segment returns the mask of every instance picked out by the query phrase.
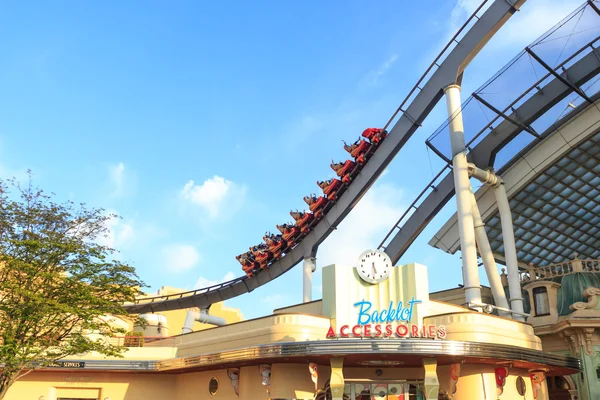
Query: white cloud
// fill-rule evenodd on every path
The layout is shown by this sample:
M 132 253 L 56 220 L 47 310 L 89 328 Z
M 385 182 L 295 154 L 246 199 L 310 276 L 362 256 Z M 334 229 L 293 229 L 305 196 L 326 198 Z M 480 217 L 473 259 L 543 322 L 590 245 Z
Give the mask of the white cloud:
M 527 2 L 522 8 L 520 12 L 511 18 L 505 29 L 501 30 L 502 39 L 501 43 L 502 47 L 513 47 L 516 51 L 520 50 L 531 43 L 566 17 L 583 3 L 581 0 L 546 0 L 542 1 Z M 572 30 L 568 29 L 558 36 L 564 36 L 570 34 Z M 580 25 L 576 32 L 586 29 Z M 564 41 L 557 41 L 562 48 Z
M 397 54 L 393 54 L 377 68 L 372 70 L 360 81 L 363 86 L 373 86 L 377 84 L 380 78 L 384 76 L 397 60 L 398 58 Z
M 221 217 L 231 217 L 242 205 L 245 197 L 246 189 L 244 186 L 240 186 L 231 181 L 217 175 L 204 181 L 203 185 L 196 185 L 193 180 L 187 182 L 181 192 L 183 198 L 191 203 L 199 206 L 207 211 L 209 218 L 214 219 Z
M 307 115 L 302 117 L 292 125 L 287 136 L 286 135 L 288 148 L 293 149 L 310 138 L 325 127 L 325 121 L 322 119 L 311 115 Z
M 118 163 L 120 164 L 109 166 L 109 175 L 111 184 L 113 187 L 113 195 L 117 197 L 121 197 L 124 193 L 124 180 L 125 166 L 123 162 Z
M 494 43 L 496 48 L 511 48 L 515 54 L 540 36 L 559 22 L 582 4 L 582 0 L 534 0 L 526 2 L 521 8 L 519 12 L 515 13 L 507 23 L 497 34 L 502 39 Z M 450 16 L 448 35 L 444 42 L 454 35 L 481 3 L 481 0 L 458 0 Z M 478 14 L 479 16 L 493 2 L 488 2 Z
M 133 225 L 133 221 L 126 221 L 120 218 L 114 217 L 106 220 L 105 225 L 108 230 L 105 236 L 97 238 L 98 243 L 105 246 L 119 250 L 127 246 L 132 242 L 135 232 Z M 106 213 L 118 215 L 118 213 L 113 210 L 111 210 Z
M 165 246 L 162 250 L 162 255 L 163 261 L 168 271 L 179 272 L 190 270 L 200 261 L 200 255 L 194 246 L 182 244 L 175 244 L 173 245 Z
M 360 201 L 334 232 L 330 235 L 320 247 L 317 256 L 318 266 L 325 266 L 331 264 L 338 264 L 353 265 L 360 252 L 377 246 L 404 210 L 402 204 L 402 190 L 390 184 L 376 184 L 370 190 Z
M 223 278 L 219 280 L 211 280 L 204 277 L 199 278 L 194 286 L 194 288 L 203 288 L 216 285 L 225 282 L 232 280 L 236 278 L 235 274 L 230 271 L 225 274 Z

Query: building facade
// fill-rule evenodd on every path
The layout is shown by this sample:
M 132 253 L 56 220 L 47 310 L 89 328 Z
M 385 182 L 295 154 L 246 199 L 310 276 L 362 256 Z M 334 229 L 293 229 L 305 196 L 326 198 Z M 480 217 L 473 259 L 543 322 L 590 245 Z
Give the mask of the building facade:
M 579 362 L 576 358 L 542 351 L 542 342 L 530 324 L 464 308 L 458 305 L 433 299 L 429 296 L 426 266 L 410 264 L 380 272 L 378 279 L 368 279 L 354 267 L 331 265 L 323 269 L 323 299 L 276 310 L 272 315 L 162 338 L 152 335 L 138 347 L 130 347 L 123 359 L 106 359 L 93 354 L 86 354 L 29 374 L 15 384 L 8 392 L 6 400 L 145 400 L 172 399 L 177 400 L 216 399 L 439 399 L 548 399 L 547 382 L 555 376 L 578 374 Z

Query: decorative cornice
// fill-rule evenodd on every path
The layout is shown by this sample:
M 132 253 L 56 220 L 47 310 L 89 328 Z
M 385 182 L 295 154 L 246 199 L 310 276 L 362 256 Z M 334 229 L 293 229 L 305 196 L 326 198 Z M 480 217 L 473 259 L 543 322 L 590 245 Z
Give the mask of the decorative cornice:
M 594 332 L 596 328 L 590 327 L 584 328 L 577 328 L 565 329 L 560 332 L 559 331 L 559 335 L 569 346 L 571 353 L 577 356 L 581 356 L 581 349 L 583 348 L 586 354 L 590 356 L 594 355 L 594 347 L 592 341 L 592 337 Z
M 187 368 L 212 367 L 227 365 L 235 365 L 240 363 L 263 362 L 268 359 L 274 361 L 279 358 L 299 358 L 304 360 L 308 357 L 315 356 L 328 356 L 333 357 L 349 354 L 398 354 L 422 356 L 435 356 L 446 355 L 484 359 L 510 361 L 524 361 L 556 367 L 567 368 L 574 370 L 581 370 L 581 364 L 578 359 L 515 346 L 478 342 L 470 342 L 445 340 L 399 339 L 398 340 L 384 339 L 361 340 L 349 339 L 340 339 L 336 340 L 279 343 L 271 345 L 255 346 L 197 356 L 160 361 L 156 365 L 158 371 L 179 370 Z
M 577 302 L 571 305 L 570 304 L 570 309 L 574 311 L 580 310 L 593 309 L 597 306 L 598 302 L 598 297 L 600 294 L 600 289 L 593 287 L 589 287 L 582 292 L 587 301 L 585 302 Z

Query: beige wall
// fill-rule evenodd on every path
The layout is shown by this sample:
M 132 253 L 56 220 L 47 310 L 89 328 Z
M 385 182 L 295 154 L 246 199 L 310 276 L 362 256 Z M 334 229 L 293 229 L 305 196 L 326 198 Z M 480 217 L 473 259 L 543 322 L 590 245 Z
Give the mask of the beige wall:
M 180 374 L 88 373 L 58 372 L 37 372 L 30 374 L 15 384 L 9 391 L 5 400 L 36 400 L 42 395 L 48 400 L 55 400 L 57 396 L 87 396 L 102 399 L 109 397 L 113 400 L 198 400 L 206 399 L 229 400 L 237 398 L 224 369 L 211 371 Z M 310 377 L 307 363 L 296 364 L 272 364 L 270 396 L 261 382 L 258 366 L 241 367 L 239 391 L 239 400 L 265 400 L 270 397 L 284 399 L 303 398 L 309 393 L 314 393 L 315 389 Z M 454 400 L 496 399 L 496 387 L 493 366 L 463 364 Z M 366 368 L 344 368 L 344 376 L 346 381 L 368 380 L 379 381 L 423 379 L 423 368 Z M 522 399 L 516 392 L 516 377 L 521 375 L 524 379 L 527 387 L 526 399 L 532 399 L 531 384 L 527 370 L 511 369 L 501 398 L 505 400 Z M 449 390 L 449 370 L 447 366 L 440 366 L 437 371 L 441 390 Z M 325 365 L 319 367 L 319 376 L 318 387 L 322 388 L 330 374 L 330 368 Z M 219 389 L 215 395 L 211 396 L 208 391 L 209 381 L 214 377 L 219 381 Z M 381 376 L 376 375 L 377 369 L 383 370 Z M 548 397 L 541 396 L 537 399 L 544 400 Z
M 46 400 L 54 400 L 59 396 L 76 396 L 81 397 L 96 394 L 100 400 L 109 397 L 113 400 L 153 400 L 172 399 L 175 388 L 175 375 L 139 374 L 112 372 L 114 373 L 84 373 L 66 371 L 62 372 L 35 372 L 27 375 L 15 383 L 9 390 L 4 400 L 37 400 L 40 396 L 44 396 Z

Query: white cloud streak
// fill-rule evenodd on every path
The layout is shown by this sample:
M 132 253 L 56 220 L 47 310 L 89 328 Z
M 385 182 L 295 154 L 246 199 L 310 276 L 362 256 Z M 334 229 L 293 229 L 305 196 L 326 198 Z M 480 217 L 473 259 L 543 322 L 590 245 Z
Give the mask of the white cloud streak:
M 406 207 L 402 206 L 402 190 L 390 184 L 375 184 L 344 220 L 340 225 L 321 246 L 317 255 L 318 265 L 323 266 L 333 264 L 354 265 L 356 259 L 361 252 L 367 249 L 376 247 Z
M 200 254 L 194 246 L 185 244 L 172 244 L 174 245 L 169 245 L 162 248 L 162 260 L 166 268 L 170 272 L 181 272 L 189 270 L 195 267 L 200 260 Z
M 375 86 L 379 81 L 388 71 L 395 63 L 398 59 L 398 54 L 393 54 L 377 68 L 372 70 L 364 76 L 361 82 L 361 86 Z
M 199 277 L 195 285 L 194 284 L 194 288 L 198 289 L 216 285 L 225 282 L 232 280 L 236 277 L 234 273 L 230 271 L 226 273 L 222 279 L 212 280 L 208 279 L 204 277 Z
M 113 196 L 117 197 L 121 197 L 124 193 L 124 180 L 125 166 L 123 162 L 118 163 L 120 164 L 114 165 L 109 167 L 109 175 L 111 183 L 113 187 Z
M 231 181 L 216 175 L 206 180 L 200 185 L 196 185 L 193 180 L 188 181 L 183 188 L 181 192 L 182 197 L 187 201 L 202 208 L 207 214 L 210 219 L 225 218 L 229 218 L 235 214 L 243 204 L 245 199 L 246 189 L 244 186 L 240 186 Z

